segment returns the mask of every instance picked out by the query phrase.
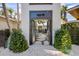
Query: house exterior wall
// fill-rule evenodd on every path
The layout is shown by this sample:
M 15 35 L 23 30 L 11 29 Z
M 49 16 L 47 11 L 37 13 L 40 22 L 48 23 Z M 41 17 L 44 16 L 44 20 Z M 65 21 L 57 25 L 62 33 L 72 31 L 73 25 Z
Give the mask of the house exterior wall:
M 60 4 L 59 3 L 55 3 L 51 5 L 29 5 L 28 3 L 25 3 L 21 4 L 21 11 L 22 9 L 21 13 L 22 11 L 21 17 L 22 15 L 21 19 L 22 17 L 21 21 L 22 20 L 21 24 L 21 28 L 23 32 L 23 33 L 28 41 L 29 44 L 29 36 L 30 32 L 29 34 L 30 28 L 29 30 L 30 25 L 30 21 L 29 23 L 30 19 L 30 15 L 29 12 L 32 11 L 46 11 L 51 10 L 52 12 L 52 37 L 53 41 L 52 39 L 53 42 L 51 43 L 54 43 L 54 35 L 55 31 L 61 27 L 61 23 L 60 12 Z
M 8 29 L 7 22 L 6 24 L 6 19 L 4 17 L 0 17 L 0 30 L 3 30 Z M 17 27 L 17 23 L 13 21 L 9 20 L 11 21 L 9 21 L 11 29 L 14 28 L 16 29 Z

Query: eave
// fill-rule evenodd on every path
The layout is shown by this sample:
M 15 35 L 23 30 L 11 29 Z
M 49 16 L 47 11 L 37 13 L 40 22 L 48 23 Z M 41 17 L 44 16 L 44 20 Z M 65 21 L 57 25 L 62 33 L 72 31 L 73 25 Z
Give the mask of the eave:
M 68 13 L 69 13 L 78 20 L 79 20 L 79 5 L 76 6 L 71 8 L 69 10 L 68 8 Z

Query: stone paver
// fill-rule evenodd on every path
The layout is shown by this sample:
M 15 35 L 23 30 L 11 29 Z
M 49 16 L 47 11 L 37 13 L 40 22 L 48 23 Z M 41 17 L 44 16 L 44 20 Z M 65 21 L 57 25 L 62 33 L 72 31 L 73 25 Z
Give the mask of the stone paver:
M 7 48 L 6 49 L 2 48 L 0 48 L 0 56 L 69 56 L 67 55 L 72 56 L 79 56 L 79 50 L 78 52 L 79 46 L 75 45 L 72 45 L 72 49 L 70 53 L 71 54 L 66 55 L 61 52 L 56 50 L 53 46 L 45 45 L 41 45 L 41 43 L 40 42 L 36 42 L 35 44 L 30 46 L 29 49 L 21 53 L 14 53 Z
M 79 45 L 72 45 L 72 49 L 69 55 L 74 56 L 79 56 Z
M 36 40 L 41 41 L 42 41 L 46 39 L 47 38 L 46 34 L 39 33 L 38 35 L 38 39 Z

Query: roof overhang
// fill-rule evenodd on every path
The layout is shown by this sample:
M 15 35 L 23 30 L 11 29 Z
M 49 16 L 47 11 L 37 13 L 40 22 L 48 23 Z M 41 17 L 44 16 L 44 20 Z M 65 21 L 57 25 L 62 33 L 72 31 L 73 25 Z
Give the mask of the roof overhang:
M 79 5 L 76 6 L 71 8 L 69 10 L 68 8 L 68 13 L 69 13 L 78 20 L 79 20 Z

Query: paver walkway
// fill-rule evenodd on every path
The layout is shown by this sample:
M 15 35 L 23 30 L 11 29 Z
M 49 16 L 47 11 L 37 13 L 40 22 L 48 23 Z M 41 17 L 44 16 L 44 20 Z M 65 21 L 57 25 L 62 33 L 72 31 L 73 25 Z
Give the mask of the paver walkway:
M 70 53 L 69 54 L 69 55 L 74 56 L 79 56 L 79 45 L 72 45 L 72 49 Z
M 34 45 L 31 45 L 28 50 L 21 53 L 14 53 L 7 48 L 8 49 L 0 48 L 0 56 L 68 56 L 59 51 L 56 50 L 53 46 L 49 46 L 49 45 L 48 46 L 47 45 L 39 45 L 40 44 L 40 42 L 36 42 Z M 79 52 L 78 49 L 79 49 L 79 46 L 75 45 L 72 46 L 72 50 L 71 51 L 70 54 L 69 54 L 70 56 L 79 56 Z M 39 43 L 39 44 L 36 43 Z M 37 45 L 36 44 L 37 44 Z

